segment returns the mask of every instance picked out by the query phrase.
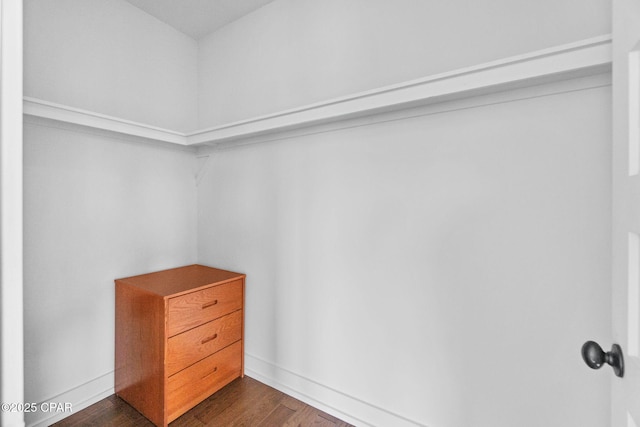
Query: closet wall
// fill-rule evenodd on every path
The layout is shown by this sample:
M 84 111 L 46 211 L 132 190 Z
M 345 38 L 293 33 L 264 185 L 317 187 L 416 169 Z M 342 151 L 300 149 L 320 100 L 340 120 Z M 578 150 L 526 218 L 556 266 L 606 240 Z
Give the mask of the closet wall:
M 197 126 L 197 42 L 123 0 L 26 0 L 25 5 L 25 85 L 24 92 L 26 96 L 176 131 L 191 131 Z
M 609 372 L 593 372 L 584 366 L 579 353 L 582 343 L 594 336 L 610 343 L 610 89 L 595 84 L 579 90 L 555 87 L 556 94 L 541 97 L 534 91 L 503 94 L 508 99 L 481 99 L 487 106 L 449 105 L 452 111 L 421 110 L 412 118 L 377 122 L 214 152 L 198 190 L 198 261 L 247 272 L 246 363 L 248 375 L 343 412 L 342 417 L 363 425 L 482 427 L 608 425 Z
M 83 404 L 113 393 L 114 349 L 114 279 L 196 262 L 196 217 L 195 158 L 193 150 L 65 125 L 27 116 L 24 139 L 24 227 L 25 399 L 30 402 L 72 402 L 77 410 Z M 34 0 L 25 2 L 25 95 L 170 129 L 191 129 L 195 122 L 196 42 L 122 1 L 84 0 Z M 52 413 L 25 413 L 27 425 L 49 425 Z
M 557 1 L 497 0 L 436 2 L 420 0 L 353 0 L 347 1 L 277 0 L 199 41 L 199 127 L 203 128 L 280 111 L 380 87 L 605 34 L 610 33 L 610 2 L 605 0 L 567 0 Z
M 27 401 L 71 401 L 76 409 L 113 391 L 113 278 L 197 262 L 247 272 L 247 373 L 358 424 L 437 427 L 575 425 L 590 427 L 607 425 L 610 373 L 589 371 L 580 360 L 579 347 L 587 338 L 609 343 L 610 107 L 609 75 L 602 75 L 306 129 L 261 139 L 240 141 L 237 148 L 184 148 L 31 118 L 25 122 L 25 397 Z M 610 33 L 608 0 L 442 2 L 363 0 L 346 1 L 278 0 L 196 42 L 121 0 L 26 0 L 25 5 L 25 95 L 177 131 L 187 131 L 253 117 L 453 69 Z M 48 414 L 27 414 L 27 425 L 48 425 Z
M 199 261 L 247 272 L 247 373 L 309 400 L 359 425 L 475 427 L 607 426 L 610 373 L 592 372 L 584 366 L 579 353 L 582 343 L 594 335 L 610 343 L 610 92 L 607 75 L 351 121 L 240 142 L 244 146 L 212 150 L 198 192 Z M 546 1 L 421 2 L 281 0 L 270 4 L 202 40 L 200 48 L 200 126 L 239 120 L 404 80 L 609 33 L 608 1 Z

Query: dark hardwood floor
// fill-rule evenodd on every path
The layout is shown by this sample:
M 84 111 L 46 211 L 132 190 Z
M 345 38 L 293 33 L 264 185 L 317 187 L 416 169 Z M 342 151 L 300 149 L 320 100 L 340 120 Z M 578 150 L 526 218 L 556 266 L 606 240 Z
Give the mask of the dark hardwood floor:
M 170 424 L 171 427 L 199 427 L 203 426 L 218 427 L 236 426 L 279 427 L 283 426 L 290 427 L 347 427 L 352 426 L 338 419 L 253 379 L 247 376 L 236 380 L 201 403 Z M 152 423 L 116 395 L 112 395 L 85 409 L 53 425 L 66 427 L 83 426 L 153 427 Z

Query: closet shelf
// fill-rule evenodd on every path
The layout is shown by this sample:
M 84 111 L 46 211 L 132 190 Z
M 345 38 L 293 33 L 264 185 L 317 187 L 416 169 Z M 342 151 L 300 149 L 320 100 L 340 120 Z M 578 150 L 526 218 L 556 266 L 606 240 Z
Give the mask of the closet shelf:
M 71 124 L 186 146 L 211 145 L 315 125 L 442 102 L 467 97 L 608 72 L 611 68 L 612 52 L 612 39 L 610 34 L 520 55 L 363 92 L 276 113 L 187 133 L 182 133 L 28 97 L 24 97 L 24 114 Z
M 154 140 L 182 145 L 187 145 L 186 135 L 182 133 L 128 120 L 54 103 L 31 97 L 23 97 L 23 111 L 24 115 L 42 118 L 79 126 L 122 134 Z

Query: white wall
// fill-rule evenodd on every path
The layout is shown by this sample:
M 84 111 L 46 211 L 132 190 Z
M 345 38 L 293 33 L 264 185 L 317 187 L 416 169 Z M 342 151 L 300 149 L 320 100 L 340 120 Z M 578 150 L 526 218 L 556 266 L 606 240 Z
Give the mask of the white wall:
M 609 252 L 610 222 L 609 88 L 568 91 L 568 83 L 539 90 L 565 93 L 542 98 L 536 88 L 483 99 L 490 105 L 468 109 L 467 101 L 450 104 L 452 112 L 370 124 L 213 153 L 196 194 L 194 153 L 52 126 L 45 121 L 27 124 L 25 131 L 25 395 L 27 401 L 90 399 L 113 386 L 113 278 L 199 261 L 248 273 L 247 368 L 264 379 L 312 397 L 330 409 L 381 426 L 379 414 L 394 421 L 440 427 L 607 425 L 610 372 L 591 372 L 580 361 L 579 348 L 586 339 L 610 340 Z M 609 32 L 609 3 L 604 0 L 445 2 L 423 2 L 278 0 L 196 43 L 121 0 L 28 0 L 25 4 L 25 95 L 176 130 L 188 130 L 237 120 Z M 42 422 L 38 413 L 27 417 L 28 423 Z
M 114 278 L 193 263 L 196 259 L 196 227 L 195 158 L 192 150 L 67 128 L 42 120 L 30 119 L 25 128 L 24 191 L 25 263 L 24 296 L 25 332 L 25 400 L 31 402 L 53 401 L 73 403 L 75 410 L 113 392 L 114 324 Z M 193 130 L 197 121 L 197 42 L 122 0 L 29 0 L 25 2 L 25 95 L 82 109 L 179 131 Z M 47 425 L 66 414 L 37 413 L 26 413 L 27 425 Z
M 26 0 L 25 5 L 25 95 L 49 101 L 178 131 L 194 130 L 197 123 L 197 42 L 136 8 L 124 0 Z
M 487 106 L 470 108 L 467 101 L 445 105 L 454 111 L 428 115 L 436 107 L 417 111 L 427 115 L 287 138 L 273 142 L 214 151 L 198 189 L 199 261 L 247 273 L 246 353 L 248 373 L 317 401 L 360 425 L 424 425 L 432 427 L 513 427 L 566 426 L 599 427 L 609 424 L 609 371 L 591 372 L 580 359 L 580 345 L 592 337 L 610 343 L 610 87 L 572 89 L 562 84 L 484 98 Z M 566 93 L 540 96 L 545 91 Z
M 101 135 L 60 129 L 40 122 L 25 125 L 24 210 L 25 273 L 24 296 L 25 328 L 25 402 L 72 402 L 78 411 L 78 405 L 100 393 L 113 393 L 114 348 L 114 279 L 196 262 L 196 215 L 195 158 L 192 151 L 166 146 L 123 140 Z M 54 414 L 26 413 L 27 425 L 32 424 Z
M 199 45 L 199 124 L 201 128 L 253 117 L 378 87 L 604 34 L 611 32 L 609 0 L 549 0 L 541 1 L 517 0 L 449 1 L 399 0 L 278 0 L 200 40 Z

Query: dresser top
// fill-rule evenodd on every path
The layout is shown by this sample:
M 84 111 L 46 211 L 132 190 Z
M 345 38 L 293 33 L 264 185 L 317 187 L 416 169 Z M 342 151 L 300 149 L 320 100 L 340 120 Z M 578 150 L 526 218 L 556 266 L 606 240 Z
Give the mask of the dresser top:
M 238 273 L 214 268 L 196 264 L 187 266 L 170 269 L 116 280 L 116 282 L 125 283 L 164 297 L 178 295 L 184 293 L 193 291 L 205 286 L 215 284 L 220 284 L 234 280 L 244 278 L 245 274 Z

